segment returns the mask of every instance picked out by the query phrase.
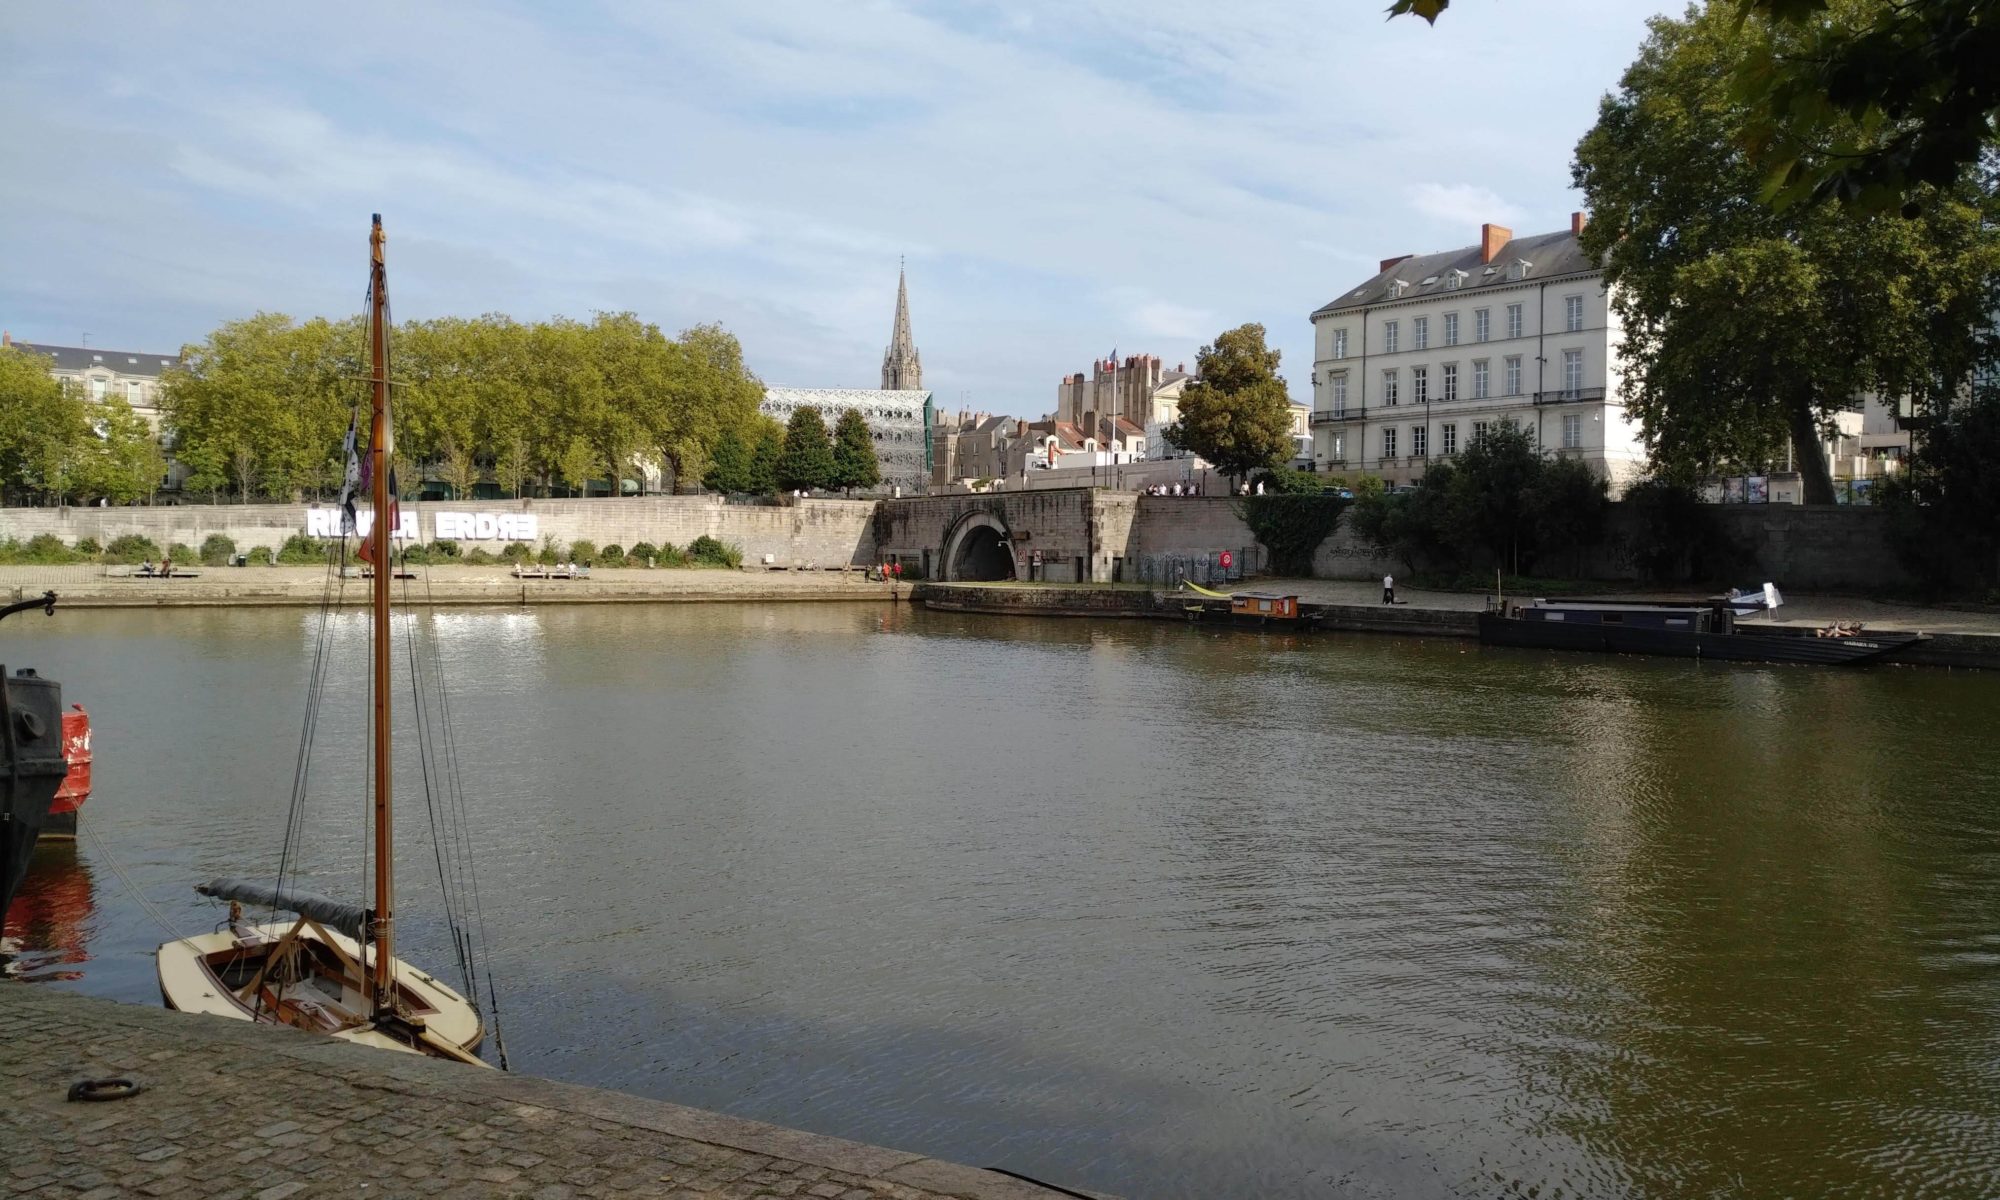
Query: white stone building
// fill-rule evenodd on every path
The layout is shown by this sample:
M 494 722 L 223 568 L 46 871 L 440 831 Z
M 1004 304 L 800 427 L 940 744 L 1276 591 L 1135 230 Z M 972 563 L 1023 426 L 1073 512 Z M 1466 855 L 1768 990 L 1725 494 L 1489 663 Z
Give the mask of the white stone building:
M 1524 428 L 1550 453 L 1583 460 L 1617 492 L 1644 472 L 1639 428 L 1620 402 L 1619 333 L 1601 271 L 1588 260 L 1577 243 L 1585 218 L 1578 212 L 1567 231 L 1517 238 L 1506 228 L 1484 224 L 1478 244 L 1442 253 L 1385 259 L 1378 273 L 1316 311 L 1312 418 L 1313 468 L 1338 474 L 1378 476 L 1393 485 L 1419 480 L 1430 462 L 1459 452 L 1502 421 Z
M 124 399 L 158 437 L 162 422 L 160 404 L 163 372 L 180 365 L 181 355 L 110 350 L 96 347 L 72 347 L 14 341 L 9 334 L 0 334 L 0 344 L 26 353 L 44 356 L 51 360 L 50 375 L 78 394 L 98 403 L 114 397 Z M 186 472 L 175 462 L 170 441 L 162 440 L 169 468 L 162 487 L 176 487 Z

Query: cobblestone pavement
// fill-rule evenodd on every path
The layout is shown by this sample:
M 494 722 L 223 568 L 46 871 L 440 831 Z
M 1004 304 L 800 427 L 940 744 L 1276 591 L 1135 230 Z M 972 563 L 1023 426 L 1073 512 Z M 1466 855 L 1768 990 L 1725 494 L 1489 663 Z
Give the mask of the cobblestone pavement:
M 677 1199 L 792 1197 L 827 1200 L 1053 1200 L 1059 1193 L 970 1167 L 619 1094 L 358 1047 L 310 1034 L 86 998 L 23 983 L 0 983 L 0 1195 L 77 1198 L 173 1196 L 218 1200 L 286 1200 L 291 1197 L 667 1197 Z M 79 1079 L 134 1078 L 146 1089 L 130 1099 L 98 1103 L 67 1102 L 67 1089 Z

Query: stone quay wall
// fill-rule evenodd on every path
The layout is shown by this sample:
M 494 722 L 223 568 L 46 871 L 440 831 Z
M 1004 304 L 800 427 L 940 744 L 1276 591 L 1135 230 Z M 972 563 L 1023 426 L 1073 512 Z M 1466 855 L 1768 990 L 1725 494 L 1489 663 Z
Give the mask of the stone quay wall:
M 400 506 L 406 523 L 414 514 L 420 542 L 435 541 L 436 515 L 472 513 L 534 516 L 538 539 L 548 538 L 565 547 L 579 539 L 628 548 L 640 542 L 683 546 L 703 535 L 741 547 L 747 565 L 760 565 L 767 553 L 775 566 L 861 566 L 874 561 L 873 500 L 790 500 L 774 505 L 733 504 L 707 496 L 655 496 L 605 499 L 409 502 Z M 72 545 L 85 536 L 104 544 L 121 535 L 142 534 L 164 547 L 177 542 L 196 548 L 212 533 L 231 537 L 240 551 L 278 548 L 289 536 L 306 533 L 309 511 L 333 509 L 329 503 L 105 507 L 0 508 L 0 536 L 25 540 L 47 532 Z M 462 547 L 498 551 L 507 541 L 498 536 L 482 540 L 457 538 Z

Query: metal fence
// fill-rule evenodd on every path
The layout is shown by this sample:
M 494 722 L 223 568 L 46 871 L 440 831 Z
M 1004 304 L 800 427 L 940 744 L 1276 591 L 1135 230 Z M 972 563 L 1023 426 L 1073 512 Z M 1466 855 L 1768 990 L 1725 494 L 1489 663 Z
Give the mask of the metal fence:
M 1119 582 L 1131 582 L 1166 588 L 1170 588 L 1183 581 L 1209 586 L 1240 583 L 1247 577 L 1262 573 L 1265 567 L 1263 547 L 1254 544 L 1227 551 L 1215 551 L 1197 555 L 1155 555 L 1120 559 L 1117 577 Z

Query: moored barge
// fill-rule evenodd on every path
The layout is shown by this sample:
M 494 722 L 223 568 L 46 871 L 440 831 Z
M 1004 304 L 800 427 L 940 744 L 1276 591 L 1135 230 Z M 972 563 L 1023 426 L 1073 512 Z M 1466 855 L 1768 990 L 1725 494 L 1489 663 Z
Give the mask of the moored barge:
M 1664 600 L 1539 600 L 1513 605 L 1495 604 L 1478 616 L 1479 637 L 1483 644 L 1525 648 L 1657 655 L 1752 662 L 1851 665 L 1878 661 L 1928 638 L 1919 632 L 1869 632 L 1856 625 L 1837 624 L 1826 628 L 1741 622 L 1738 615 L 1747 607 L 1742 597 L 1720 597 L 1704 602 Z M 1764 592 L 1775 602 L 1777 592 L 1767 585 Z

